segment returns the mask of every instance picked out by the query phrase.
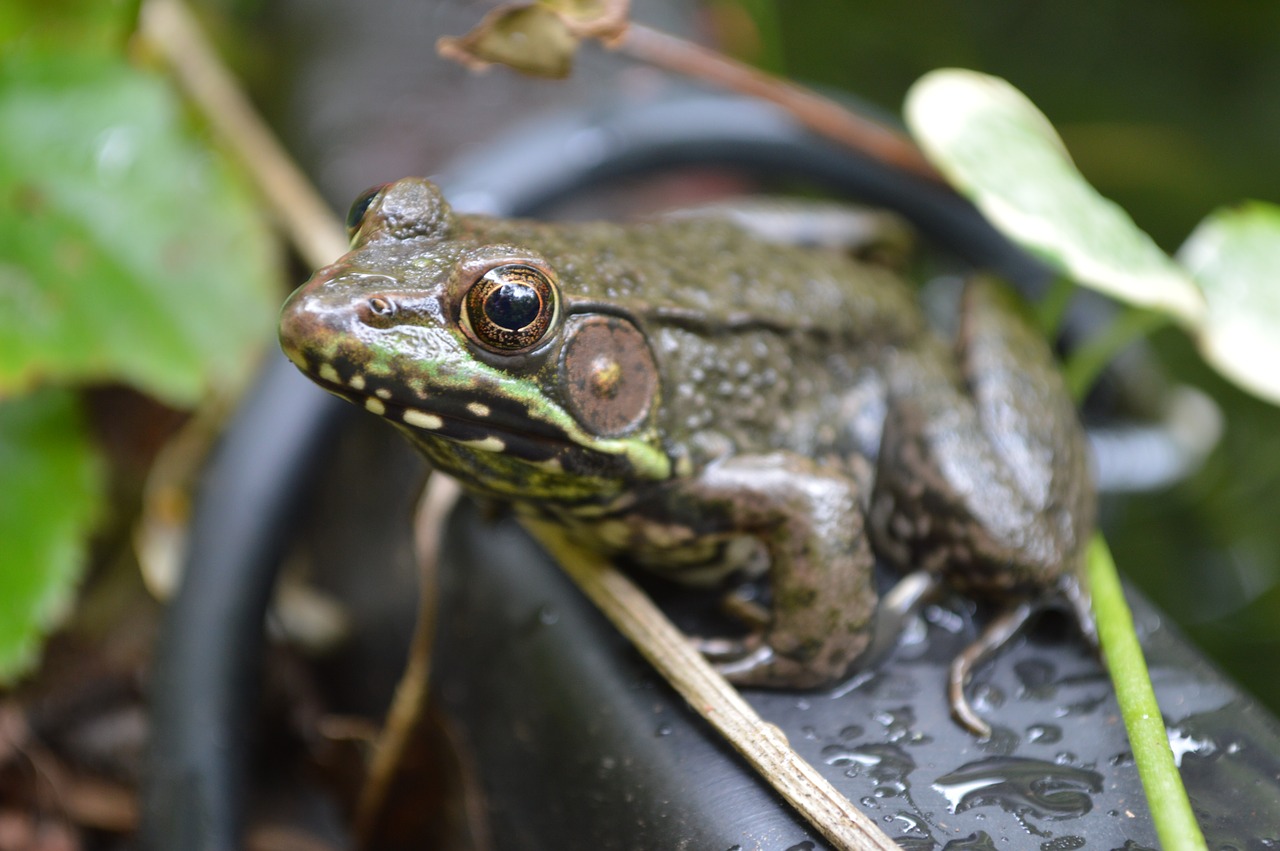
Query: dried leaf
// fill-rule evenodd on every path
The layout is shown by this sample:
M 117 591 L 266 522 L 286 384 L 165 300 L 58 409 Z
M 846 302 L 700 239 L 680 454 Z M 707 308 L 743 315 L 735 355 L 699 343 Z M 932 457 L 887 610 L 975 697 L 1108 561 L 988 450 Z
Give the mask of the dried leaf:
M 607 42 L 620 38 L 627 26 L 628 0 L 543 0 L 533 4 L 509 4 L 498 7 L 485 16 L 477 26 L 464 36 L 441 38 L 436 47 L 440 55 L 476 70 L 483 70 L 493 64 L 505 65 L 525 74 L 558 79 L 569 75 L 581 38 L 597 38 Z

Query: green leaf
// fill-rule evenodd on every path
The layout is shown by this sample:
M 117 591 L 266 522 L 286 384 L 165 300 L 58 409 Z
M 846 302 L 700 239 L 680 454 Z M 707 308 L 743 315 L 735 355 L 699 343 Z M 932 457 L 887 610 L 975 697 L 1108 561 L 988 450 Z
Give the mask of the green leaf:
M 103 477 L 100 461 L 86 437 L 76 399 L 70 392 L 50 390 L 0 403 L 0 542 L 0 683 L 9 682 L 33 665 L 40 637 L 56 624 L 68 607 L 85 560 L 85 540 L 103 496 Z
M 163 80 L 141 72 L 108 53 L 38 48 L 7 53 L 0 60 L 0 397 L 48 380 L 122 380 L 176 405 L 192 405 L 212 383 L 232 383 L 244 373 L 252 345 L 268 340 L 275 313 L 273 244 L 251 197 L 227 166 L 186 130 L 178 102 Z
M 1004 80 L 966 70 L 944 69 L 923 76 L 908 93 L 905 110 L 908 126 L 932 162 L 1006 235 L 1083 284 L 1135 305 L 1156 309 L 1195 326 L 1204 311 L 1203 299 L 1192 281 L 1117 205 L 1098 194 L 1077 170 L 1052 126 L 1028 99 Z
M 1254 201 L 1235 208 L 1217 210 L 1200 223 L 1179 251 L 1178 259 L 1197 280 L 1208 304 L 1207 316 L 1198 338 L 1203 356 L 1223 374 L 1257 395 L 1280 405 L 1280 206 Z

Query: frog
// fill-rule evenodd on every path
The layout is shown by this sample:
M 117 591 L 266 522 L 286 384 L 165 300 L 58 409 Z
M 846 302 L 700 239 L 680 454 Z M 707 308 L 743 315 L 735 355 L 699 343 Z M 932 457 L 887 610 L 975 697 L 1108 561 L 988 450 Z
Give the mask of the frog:
M 1055 604 L 1073 613 L 1087 637 L 1092 631 L 1081 563 L 1096 511 L 1084 433 L 1049 346 L 996 281 L 977 274 L 964 287 L 955 339 L 948 340 L 925 320 L 916 292 L 895 267 L 858 258 L 857 252 L 777 244 L 719 216 L 616 222 L 551 222 L 455 213 L 438 187 L 424 178 L 406 178 L 372 189 L 354 203 L 348 221 L 351 251 L 296 289 L 282 308 L 278 334 L 285 355 L 319 386 L 394 424 L 431 464 L 485 503 L 509 506 L 520 516 L 556 523 L 577 545 L 688 585 L 720 588 L 754 577 L 767 587 L 767 601 L 745 604 L 746 635 L 705 644 L 723 674 L 742 687 L 816 689 L 842 682 L 869 657 L 881 602 L 874 577 L 877 559 L 911 578 L 992 602 L 1000 613 L 951 667 L 949 699 L 956 719 L 979 735 L 991 732 L 963 695 L 976 663 L 1001 647 L 1033 613 Z

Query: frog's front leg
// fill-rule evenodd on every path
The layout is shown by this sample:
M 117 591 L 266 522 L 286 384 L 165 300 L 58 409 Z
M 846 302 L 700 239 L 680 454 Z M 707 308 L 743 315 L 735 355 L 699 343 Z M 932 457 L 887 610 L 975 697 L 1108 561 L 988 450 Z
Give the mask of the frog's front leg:
M 868 644 L 877 598 L 873 583 L 873 557 L 864 529 L 864 520 L 854 479 L 838 469 L 828 469 L 798 455 L 782 452 L 764 455 L 738 457 L 714 463 L 682 488 L 682 496 L 714 515 L 734 531 L 757 537 L 770 557 L 771 616 L 753 653 L 720 667 L 737 684 L 805 688 L 831 683 L 846 673 Z

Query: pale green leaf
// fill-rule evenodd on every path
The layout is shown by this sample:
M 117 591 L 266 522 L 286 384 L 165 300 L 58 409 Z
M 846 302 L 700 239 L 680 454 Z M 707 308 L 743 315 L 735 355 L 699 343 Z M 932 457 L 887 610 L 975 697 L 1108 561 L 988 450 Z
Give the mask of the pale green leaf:
M 86 437 L 76 399 L 70 392 L 46 390 L 27 397 L 0 401 L 0 543 L 0 659 L 0 683 L 8 682 L 34 665 L 41 637 L 56 624 L 69 606 L 85 560 L 85 542 L 103 496 L 103 477 L 99 458 Z
M 925 75 L 910 89 L 905 106 L 907 123 L 932 163 L 1006 235 L 1079 282 L 1126 302 L 1167 313 L 1194 326 L 1204 312 L 1203 300 L 1191 279 L 1117 205 L 1098 194 L 1077 170 L 1052 126 L 1027 98 L 1002 79 L 964 70 L 944 69 Z
M 1198 282 L 1208 304 L 1207 316 L 1198 340 L 1203 356 L 1219 371 L 1256 395 L 1280 404 L 1280 206 L 1261 202 L 1250 202 L 1235 208 L 1218 210 L 1201 222 L 1179 251 L 1178 258 Z

